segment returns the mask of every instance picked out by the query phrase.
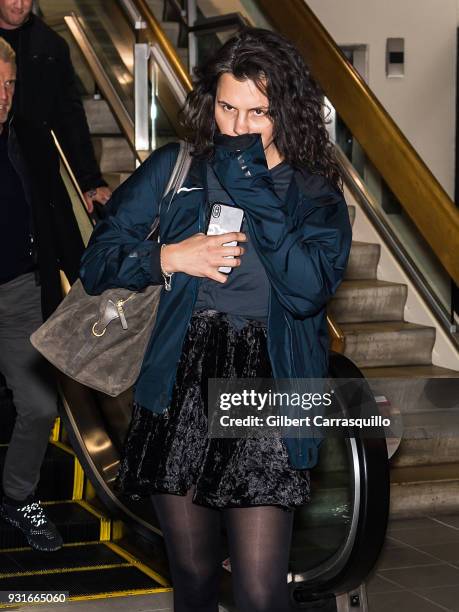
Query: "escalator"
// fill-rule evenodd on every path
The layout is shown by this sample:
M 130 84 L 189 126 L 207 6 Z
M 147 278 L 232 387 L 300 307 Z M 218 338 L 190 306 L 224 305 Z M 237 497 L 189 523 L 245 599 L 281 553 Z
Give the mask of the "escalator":
M 452 314 L 448 310 L 448 284 L 451 278 L 458 280 L 457 264 L 450 258 L 456 243 L 442 244 L 422 225 L 419 229 L 408 215 L 413 198 L 434 201 L 449 223 L 457 224 L 440 189 L 429 178 L 415 195 L 404 190 L 380 161 L 388 155 L 387 150 L 374 150 L 374 134 L 363 133 L 357 124 L 374 124 L 365 96 L 358 111 L 369 113 L 365 123 L 348 114 L 353 101 L 350 82 L 359 84 L 358 77 L 344 61 L 303 3 L 291 2 L 287 8 L 264 1 L 236 3 L 230 15 L 219 15 L 218 3 L 198 2 L 190 22 L 184 15 L 184 8 L 177 2 L 157 2 L 153 0 L 74 0 L 56 27 L 67 28 L 67 37 L 81 66 L 80 79 L 90 106 L 103 108 L 105 126 L 108 112 L 117 135 L 100 131 L 96 138 L 122 139 L 131 156 L 129 167 L 107 166 L 111 184 L 119 184 L 152 149 L 183 135 L 175 116 L 191 86 L 188 70 L 246 22 L 267 26 L 266 16 L 276 29 L 293 38 L 307 29 L 307 40 L 295 40 L 340 118 L 336 123 L 336 142 L 352 142 L 345 152 L 337 148 L 343 171 L 351 221 L 366 214 L 403 263 L 406 274 L 431 307 L 437 326 L 424 325 L 423 335 L 448 334 Z M 293 609 L 367 609 L 364 583 L 379 554 L 384 540 L 389 512 L 390 480 L 387 441 L 355 438 L 329 438 L 322 445 L 319 465 L 311 472 L 312 502 L 296 511 L 289 577 Z M 61 377 L 64 426 L 60 442 L 73 450 L 88 479 L 79 499 L 93 502 L 113 527 L 106 541 L 141 561 L 144 573 L 157 582 L 138 589 L 168 589 L 167 567 L 159 525 L 148 502 L 119 500 L 112 488 L 119 461 L 120 449 L 130 419 L 131 393 L 112 399 Z M 378 333 L 418 330 L 420 325 L 404 322 L 400 314 L 406 296 L 393 281 L 379 281 L 375 278 L 381 247 L 362 240 L 354 243 L 343 291 L 330 306 L 329 326 L 334 350 L 330 360 L 330 377 L 356 379 L 397 375 L 393 368 L 418 368 L 428 376 L 454 376 L 453 369 L 431 364 L 433 342 L 420 364 L 398 363 L 392 353 L 386 361 L 371 355 L 371 340 Z M 439 278 L 420 273 L 415 251 L 406 252 L 385 210 L 387 200 L 375 198 L 367 184 L 369 177 L 399 197 L 405 222 L 418 237 L 422 228 L 441 274 Z M 364 302 L 374 289 L 396 293 L 386 310 L 379 311 L 379 320 L 365 321 L 366 312 L 355 307 L 355 291 Z M 389 131 L 388 123 L 384 128 L 389 134 L 390 155 L 406 154 L 406 145 L 398 134 Z M 223 570 L 223 604 L 232 610 L 229 574 Z M 88 220 L 75 202 L 81 229 L 89 235 Z M 348 98 L 339 105 L 340 91 L 345 91 Z M 68 187 L 75 190 L 70 177 L 66 175 Z M 46 0 L 40 4 L 46 18 Z M 415 165 L 408 172 L 421 172 Z M 447 240 L 455 240 L 451 231 Z M 368 355 L 361 351 L 368 345 Z M 71 591 L 73 597 L 84 596 Z

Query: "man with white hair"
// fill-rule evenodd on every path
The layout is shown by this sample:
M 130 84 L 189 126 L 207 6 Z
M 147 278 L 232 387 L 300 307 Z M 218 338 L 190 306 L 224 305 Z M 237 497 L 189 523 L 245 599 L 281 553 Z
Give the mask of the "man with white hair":
M 0 37 L 0 199 L 2 207 L 0 218 L 0 370 L 13 394 L 13 399 L 17 414 L 13 431 L 6 455 L 2 481 L 4 494 L 0 511 L 3 518 L 23 532 L 31 546 L 39 550 L 52 551 L 62 547 L 62 539 L 56 527 L 48 518 L 35 493 L 52 426 L 57 415 L 57 393 L 50 366 L 32 346 L 28 337 L 42 324 L 41 294 L 42 288 L 37 282 L 37 262 L 40 256 L 40 238 L 35 221 L 34 187 L 21 154 L 11 113 L 16 80 L 15 52 L 4 39 Z

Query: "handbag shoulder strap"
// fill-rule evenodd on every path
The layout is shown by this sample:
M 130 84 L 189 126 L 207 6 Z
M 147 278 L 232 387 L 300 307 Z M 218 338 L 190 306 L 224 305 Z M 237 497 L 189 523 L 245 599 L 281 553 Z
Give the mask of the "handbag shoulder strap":
M 146 239 L 148 240 L 154 233 L 159 226 L 162 201 L 167 194 L 172 190 L 172 194 L 169 200 L 168 209 L 176 194 L 182 185 L 187 175 L 192 162 L 191 151 L 191 145 L 186 141 L 181 140 L 179 144 L 179 149 L 176 161 L 163 193 L 159 206 L 158 214 L 151 227 L 151 229 Z M 160 237 L 158 233 L 158 242 L 160 241 Z
M 179 144 L 180 146 L 176 162 L 164 191 L 163 198 L 173 189 L 172 197 L 169 200 L 169 205 L 182 185 L 188 173 L 192 159 L 190 153 L 191 148 L 189 142 L 181 140 Z

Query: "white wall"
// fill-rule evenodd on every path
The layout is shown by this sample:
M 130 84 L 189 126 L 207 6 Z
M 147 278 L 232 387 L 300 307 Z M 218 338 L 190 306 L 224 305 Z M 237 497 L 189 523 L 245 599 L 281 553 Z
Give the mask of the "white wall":
M 364 44 L 368 46 L 368 84 L 382 104 L 450 196 L 454 196 L 456 62 L 456 31 L 458 24 L 459 0 L 305 0 L 339 45 Z M 405 38 L 405 76 L 401 78 L 387 78 L 385 74 L 385 58 L 386 40 L 389 36 Z

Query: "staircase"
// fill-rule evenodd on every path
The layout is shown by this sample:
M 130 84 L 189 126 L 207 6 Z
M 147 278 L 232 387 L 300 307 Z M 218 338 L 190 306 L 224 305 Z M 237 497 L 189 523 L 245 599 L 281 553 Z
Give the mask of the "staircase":
M 71 600 L 84 600 L 120 596 L 147 594 L 160 594 L 171 590 L 167 580 L 154 570 L 146 565 L 120 542 L 114 541 L 114 537 L 119 530 L 119 525 L 113 521 L 97 499 L 89 501 L 85 499 L 89 490 L 83 471 L 73 451 L 67 443 L 58 418 L 53 429 L 43 465 L 37 493 L 51 519 L 57 526 L 64 539 L 64 547 L 57 552 L 48 553 L 32 550 L 20 531 L 0 519 L 0 591 L 67 591 Z M 15 410 L 8 392 L 4 389 L 0 398 L 0 470 L 3 470 L 4 461 L 15 418 Z M 0 608 L 8 606 L 0 604 Z
M 345 354 L 359 366 L 367 378 L 388 378 L 387 395 L 398 399 L 397 405 L 401 407 L 404 430 L 401 445 L 391 460 L 391 519 L 432 513 L 450 513 L 459 510 L 459 380 L 459 371 L 432 365 L 432 351 L 436 336 L 435 327 L 406 322 L 403 317 L 408 291 L 407 285 L 379 280 L 376 275 L 380 254 L 380 245 L 353 241 L 345 278 L 329 305 L 328 312 L 339 325 L 345 336 Z M 351 223 L 355 218 L 355 206 L 349 205 Z M 406 391 L 406 379 L 412 379 L 412 387 Z M 405 379 L 404 387 L 397 384 L 397 378 Z

